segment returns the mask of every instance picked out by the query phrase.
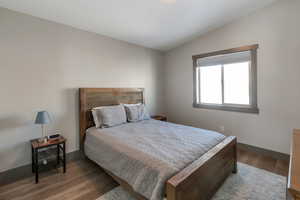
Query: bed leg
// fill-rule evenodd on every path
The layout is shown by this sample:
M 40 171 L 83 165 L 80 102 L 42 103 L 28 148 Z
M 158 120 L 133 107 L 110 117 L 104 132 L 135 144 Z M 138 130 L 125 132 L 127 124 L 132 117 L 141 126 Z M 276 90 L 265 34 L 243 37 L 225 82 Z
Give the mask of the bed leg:
M 234 165 L 234 169 L 233 167 L 232 173 L 236 174 L 238 171 L 237 167 L 237 163 L 235 161 Z
M 237 142 L 235 142 L 234 151 L 234 166 L 232 172 L 232 173 L 236 174 L 238 172 L 237 163 Z

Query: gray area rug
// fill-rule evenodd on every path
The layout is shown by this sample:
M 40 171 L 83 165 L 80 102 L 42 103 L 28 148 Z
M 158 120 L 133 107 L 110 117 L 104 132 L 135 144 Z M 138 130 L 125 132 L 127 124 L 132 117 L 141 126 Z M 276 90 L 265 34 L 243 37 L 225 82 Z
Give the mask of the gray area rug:
M 211 200 L 284 200 L 285 198 L 286 178 L 282 176 L 271 173 L 267 171 L 246 165 L 247 164 L 238 163 L 238 174 L 231 174 L 225 182 Z M 97 200 L 136 200 L 132 197 L 125 191 L 119 186 L 107 193 L 98 198 Z

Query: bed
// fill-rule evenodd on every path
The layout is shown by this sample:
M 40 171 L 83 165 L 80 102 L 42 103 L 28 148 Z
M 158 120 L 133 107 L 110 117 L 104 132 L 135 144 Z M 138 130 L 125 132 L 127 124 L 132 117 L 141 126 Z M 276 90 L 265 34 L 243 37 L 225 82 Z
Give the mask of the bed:
M 94 128 L 91 109 L 100 106 L 116 105 L 120 103 L 145 103 L 144 98 L 144 90 L 141 88 L 80 88 L 80 149 L 85 152 L 87 157 L 99 165 L 122 186 L 139 200 L 154 199 L 159 199 L 159 194 L 163 193 L 167 200 L 203 200 L 210 199 L 229 174 L 237 172 L 236 141 L 235 137 L 226 137 L 212 131 L 200 129 L 154 120 L 147 120 L 136 123 L 130 123 L 106 129 L 98 129 Z M 139 174 L 145 169 L 145 175 L 133 179 L 134 173 Z M 113 163 L 116 159 L 121 164 L 118 166 Z M 151 179 L 157 181 L 158 185 L 152 184 Z M 142 183 L 148 184 L 149 188 L 145 188 Z M 148 191 L 153 188 L 153 193 Z

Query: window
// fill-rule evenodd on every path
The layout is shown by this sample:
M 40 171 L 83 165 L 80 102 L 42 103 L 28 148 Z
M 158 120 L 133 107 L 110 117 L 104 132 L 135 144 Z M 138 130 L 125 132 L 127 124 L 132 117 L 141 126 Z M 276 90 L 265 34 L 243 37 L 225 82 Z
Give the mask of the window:
M 238 48 L 197 55 L 193 56 L 194 78 L 194 101 L 193 103 L 194 107 L 203 108 L 207 108 L 224 110 L 257 113 L 259 112 L 257 105 L 257 74 L 256 70 L 257 66 L 257 51 L 258 45 L 253 45 Z

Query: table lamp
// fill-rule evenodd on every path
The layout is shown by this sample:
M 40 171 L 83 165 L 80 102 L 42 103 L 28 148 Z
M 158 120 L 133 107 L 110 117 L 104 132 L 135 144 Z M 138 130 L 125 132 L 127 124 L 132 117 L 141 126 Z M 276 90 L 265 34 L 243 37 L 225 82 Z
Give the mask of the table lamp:
M 51 121 L 51 119 L 49 113 L 46 111 L 39 111 L 37 114 L 35 121 L 35 124 L 40 124 L 42 128 L 42 137 L 40 141 L 44 141 L 48 139 L 45 138 L 45 130 L 44 126 L 45 124 L 49 124 Z

